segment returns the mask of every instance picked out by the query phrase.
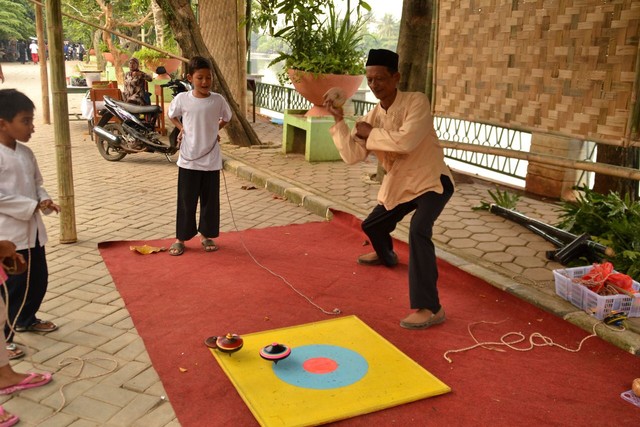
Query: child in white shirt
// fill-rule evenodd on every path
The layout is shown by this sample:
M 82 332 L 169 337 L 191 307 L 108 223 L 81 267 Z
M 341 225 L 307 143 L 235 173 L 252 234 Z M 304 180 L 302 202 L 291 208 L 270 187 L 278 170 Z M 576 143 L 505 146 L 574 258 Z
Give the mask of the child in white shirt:
M 193 86 L 193 90 L 178 94 L 169 105 L 168 117 L 180 131 L 178 138 L 180 152 L 177 164 L 179 168 L 177 198 L 176 242 L 171 245 L 169 253 L 175 256 L 181 255 L 185 249 L 185 242 L 200 233 L 201 243 L 205 251 L 210 252 L 219 249 L 212 238 L 219 237 L 220 211 L 220 171 L 223 167 L 218 133 L 231 119 L 231 109 L 223 96 L 210 91 L 213 80 L 212 67 L 206 57 L 192 57 L 188 65 L 188 80 Z M 200 213 L 199 220 L 196 224 L 196 212 L 198 201 L 200 202 Z

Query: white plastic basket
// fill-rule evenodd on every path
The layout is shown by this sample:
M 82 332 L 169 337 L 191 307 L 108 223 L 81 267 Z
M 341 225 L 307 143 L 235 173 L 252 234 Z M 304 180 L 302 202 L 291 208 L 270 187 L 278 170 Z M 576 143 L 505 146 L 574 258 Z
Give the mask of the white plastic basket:
M 613 312 L 621 312 L 625 314 L 629 317 L 640 317 L 640 284 L 633 280 L 633 288 L 636 292 L 634 297 L 621 294 L 617 295 L 601 296 L 575 281 L 591 271 L 592 266 L 585 266 L 563 269 L 553 270 L 557 295 L 568 301 L 592 315 L 601 320 L 608 316 Z

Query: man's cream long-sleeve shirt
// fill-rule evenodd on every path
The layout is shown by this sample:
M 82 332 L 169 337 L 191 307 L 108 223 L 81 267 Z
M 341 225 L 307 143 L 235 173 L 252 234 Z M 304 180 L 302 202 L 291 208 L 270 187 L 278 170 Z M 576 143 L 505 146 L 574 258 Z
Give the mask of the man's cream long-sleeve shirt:
M 386 173 L 378 194 L 378 202 L 384 205 L 387 210 L 393 209 L 397 205 L 414 199 L 418 196 L 430 191 L 441 194 L 443 189 L 440 179 L 440 175 L 446 175 L 454 182 L 450 171 L 444 161 L 444 153 L 439 143 L 434 129 L 429 100 L 425 94 L 418 92 L 398 92 L 393 103 L 386 112 L 379 103 L 361 120 L 372 125 L 373 129 L 366 141 L 356 136 L 356 129 L 350 130 L 343 119 L 329 129 L 334 142 L 343 160 L 349 164 L 365 160 L 371 152 L 375 154 Z

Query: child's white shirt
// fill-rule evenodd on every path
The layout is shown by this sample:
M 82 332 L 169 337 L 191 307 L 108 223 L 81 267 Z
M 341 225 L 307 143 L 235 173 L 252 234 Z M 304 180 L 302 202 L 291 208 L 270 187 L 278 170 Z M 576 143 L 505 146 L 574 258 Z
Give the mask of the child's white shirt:
M 47 234 L 39 211 L 35 211 L 39 202 L 50 198 L 43 186 L 43 179 L 37 164 L 35 156 L 30 148 L 23 144 L 18 142 L 14 150 L 0 144 L 0 240 L 10 240 L 15 244 L 18 250 L 22 250 L 35 247 L 36 235 L 41 247 L 47 243 Z
M 177 166 L 187 169 L 206 171 L 218 170 L 222 169 L 222 158 L 219 144 L 217 140 L 219 128 L 219 120 L 230 122 L 232 115 L 231 110 L 225 98 L 219 94 L 212 92 L 208 98 L 198 98 L 193 95 L 193 91 L 188 91 L 177 95 L 171 102 L 168 113 L 169 118 L 182 118 L 183 130 L 183 136 Z

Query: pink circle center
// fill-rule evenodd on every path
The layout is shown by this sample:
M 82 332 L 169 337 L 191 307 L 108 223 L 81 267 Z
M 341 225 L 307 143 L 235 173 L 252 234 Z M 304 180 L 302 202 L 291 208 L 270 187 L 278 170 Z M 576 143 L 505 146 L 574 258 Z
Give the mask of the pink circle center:
M 327 358 L 321 357 L 316 358 L 312 358 L 307 360 L 303 363 L 303 369 L 308 372 L 316 374 L 326 374 L 334 371 L 338 368 L 338 364 L 334 360 Z

